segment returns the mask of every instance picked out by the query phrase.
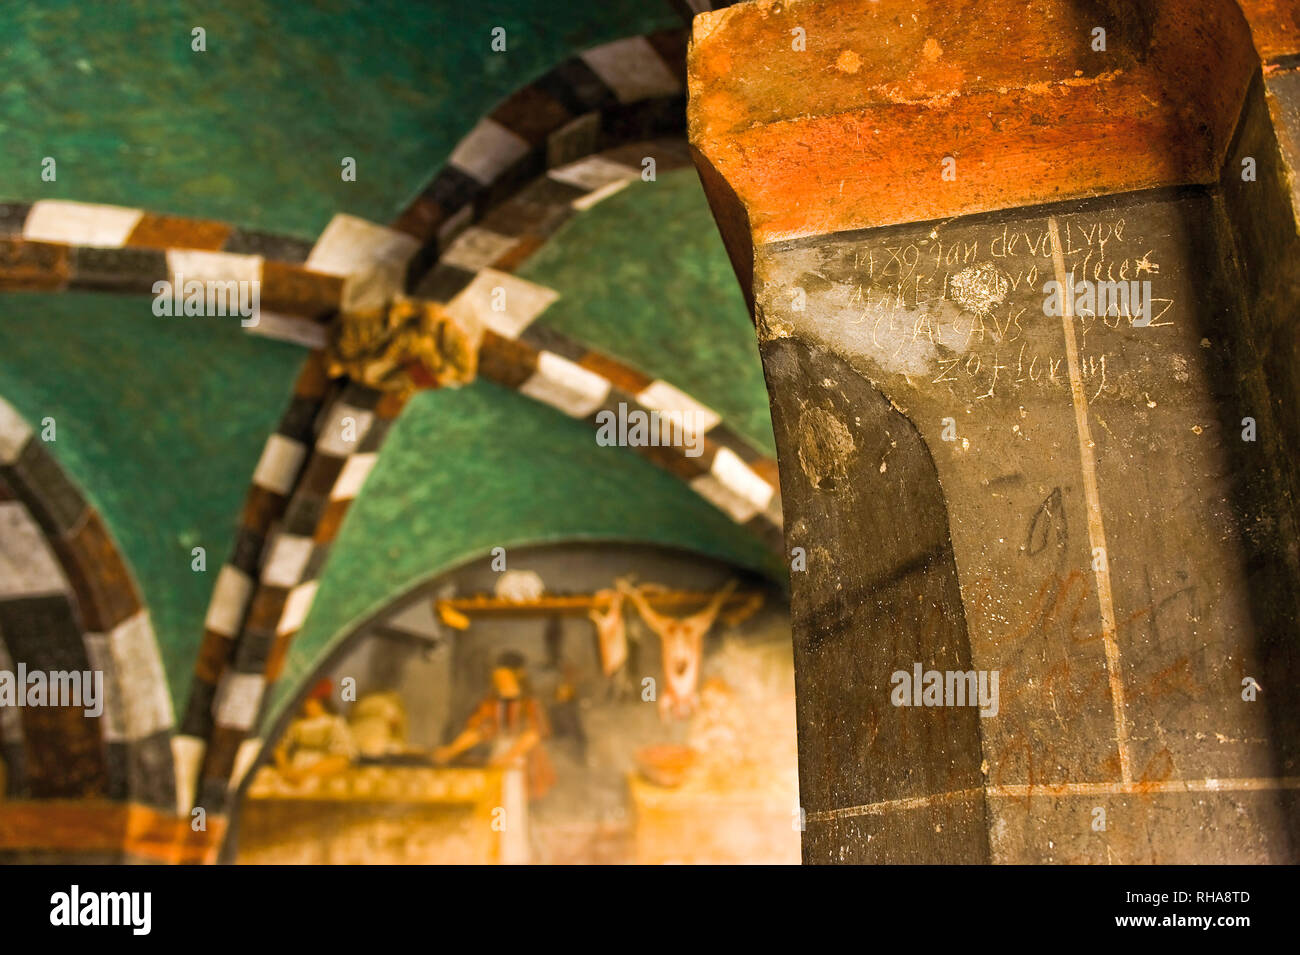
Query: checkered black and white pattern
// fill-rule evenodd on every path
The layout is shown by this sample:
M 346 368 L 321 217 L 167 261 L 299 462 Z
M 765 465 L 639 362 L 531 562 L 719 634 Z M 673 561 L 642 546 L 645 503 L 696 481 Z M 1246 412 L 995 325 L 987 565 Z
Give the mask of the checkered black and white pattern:
M 176 803 L 172 753 L 172 705 L 154 632 L 132 576 L 97 512 L 90 506 L 22 416 L 0 398 L 0 646 L 0 668 L 11 670 L 20 661 L 30 670 L 101 671 L 104 676 L 104 709 L 98 718 L 59 708 L 5 711 L 0 721 L 0 745 L 4 746 L 12 793 L 38 798 L 93 796 L 132 801 L 172 809 Z
M 319 348 L 325 341 L 324 323 L 351 295 L 362 300 L 356 281 L 350 288 L 337 264 L 350 253 L 371 267 L 380 259 L 399 275 L 406 266 L 399 249 L 413 245 L 410 238 L 367 223 L 349 230 L 350 217 L 337 216 L 315 247 L 294 238 L 243 230 L 224 223 L 157 215 L 143 210 L 59 200 L 43 200 L 32 204 L 0 202 L 0 289 L 98 291 L 151 295 L 159 282 L 236 280 L 259 283 L 260 322 L 247 328 L 248 332 Z
M 614 41 L 571 58 L 508 98 L 463 137 L 442 170 L 392 225 L 419 241 L 419 250 L 412 260 L 407 287 L 423 295 L 426 276 L 437 260 L 464 269 L 465 245 L 446 255 L 463 231 L 472 226 L 493 227 L 478 221 L 486 211 L 542 174 L 619 143 L 681 133 L 684 119 L 686 30 L 674 30 Z M 507 254 L 501 241 L 479 236 L 468 243 L 478 255 Z

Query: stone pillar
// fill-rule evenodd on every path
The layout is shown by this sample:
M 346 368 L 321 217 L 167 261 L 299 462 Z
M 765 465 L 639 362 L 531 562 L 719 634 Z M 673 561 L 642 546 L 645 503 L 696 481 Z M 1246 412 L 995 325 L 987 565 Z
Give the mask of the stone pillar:
M 1300 438 L 1294 317 L 1297 223 L 1290 144 L 1296 104 L 1287 79 L 1300 40 L 1294 3 L 1220 1 L 1131 3 L 1116 0 L 793 0 L 744 4 L 696 18 L 690 56 L 690 135 L 702 180 L 754 315 L 776 430 L 792 587 L 805 862 L 1236 862 L 1295 860 L 1297 842 L 1297 553 L 1293 435 Z

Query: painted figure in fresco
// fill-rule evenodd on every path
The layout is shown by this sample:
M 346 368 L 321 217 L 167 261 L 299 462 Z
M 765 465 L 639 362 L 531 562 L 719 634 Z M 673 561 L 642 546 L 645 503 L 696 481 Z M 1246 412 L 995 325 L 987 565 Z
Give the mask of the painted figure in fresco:
M 317 684 L 304 702 L 300 717 L 292 722 L 276 747 L 274 755 L 277 768 L 289 780 L 298 780 L 314 775 L 329 775 L 346 769 L 358 753 L 347 723 L 325 707 L 333 686 L 327 678 Z
M 520 653 L 508 650 L 499 657 L 491 673 L 491 690 L 469 717 L 462 732 L 450 743 L 435 750 L 434 758 L 437 763 L 445 763 L 482 744 L 490 746 L 488 765 L 503 769 L 503 806 L 506 815 L 502 841 L 502 860 L 507 863 L 526 863 L 528 856 L 528 801 L 543 796 L 555 782 L 555 773 L 543 745 L 550 732 L 543 706 L 529 691 L 524 659 Z
M 349 716 L 349 726 L 358 751 L 362 756 L 373 758 L 405 752 L 407 748 L 407 715 L 405 705 L 399 693 L 392 691 L 366 693 L 358 699 Z
M 617 581 L 618 588 L 633 602 L 647 626 L 661 639 L 665 685 L 658 698 L 661 719 L 689 717 L 695 706 L 704 636 L 712 626 L 726 601 L 737 586 L 737 581 L 731 580 L 713 597 L 705 608 L 685 618 L 674 618 L 656 612 L 646 599 L 647 587 L 634 587 L 625 578 Z
M 608 607 L 603 613 L 594 607 L 587 612 L 596 629 L 603 673 L 607 677 L 611 677 L 627 661 L 628 651 L 625 621 L 623 615 L 624 593 L 618 590 L 601 590 L 594 595 L 597 602 L 608 600 Z
M 585 764 L 587 756 L 587 736 L 582 717 L 577 670 L 570 664 L 564 664 L 561 678 L 554 689 L 554 701 L 550 708 L 550 721 L 555 739 L 570 739 L 573 743 L 576 757 L 580 764 Z

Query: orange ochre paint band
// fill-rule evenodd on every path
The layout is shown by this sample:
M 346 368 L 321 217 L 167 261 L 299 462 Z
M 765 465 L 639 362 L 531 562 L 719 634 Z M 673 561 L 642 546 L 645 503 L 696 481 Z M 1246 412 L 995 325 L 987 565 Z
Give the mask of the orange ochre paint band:
M 205 831 L 193 831 L 191 819 L 139 804 L 92 800 L 0 801 L 0 851 L 25 850 L 78 853 L 121 852 L 149 861 L 177 864 L 214 863 L 227 827 L 224 817 L 208 815 Z

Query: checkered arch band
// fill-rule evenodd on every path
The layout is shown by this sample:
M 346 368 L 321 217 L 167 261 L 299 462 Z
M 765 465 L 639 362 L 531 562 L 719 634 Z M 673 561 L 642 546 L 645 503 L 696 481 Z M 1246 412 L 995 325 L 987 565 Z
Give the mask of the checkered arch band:
M 99 515 L 64 472 L 39 435 L 12 406 L 0 398 L 0 669 L 13 674 L 20 665 L 30 672 L 102 673 L 103 703 L 101 715 L 86 717 L 84 707 L 0 708 L 0 744 L 8 770 L 10 795 L 19 798 L 108 798 L 173 809 L 176 803 L 172 750 L 172 705 L 150 617 L 127 565 Z

